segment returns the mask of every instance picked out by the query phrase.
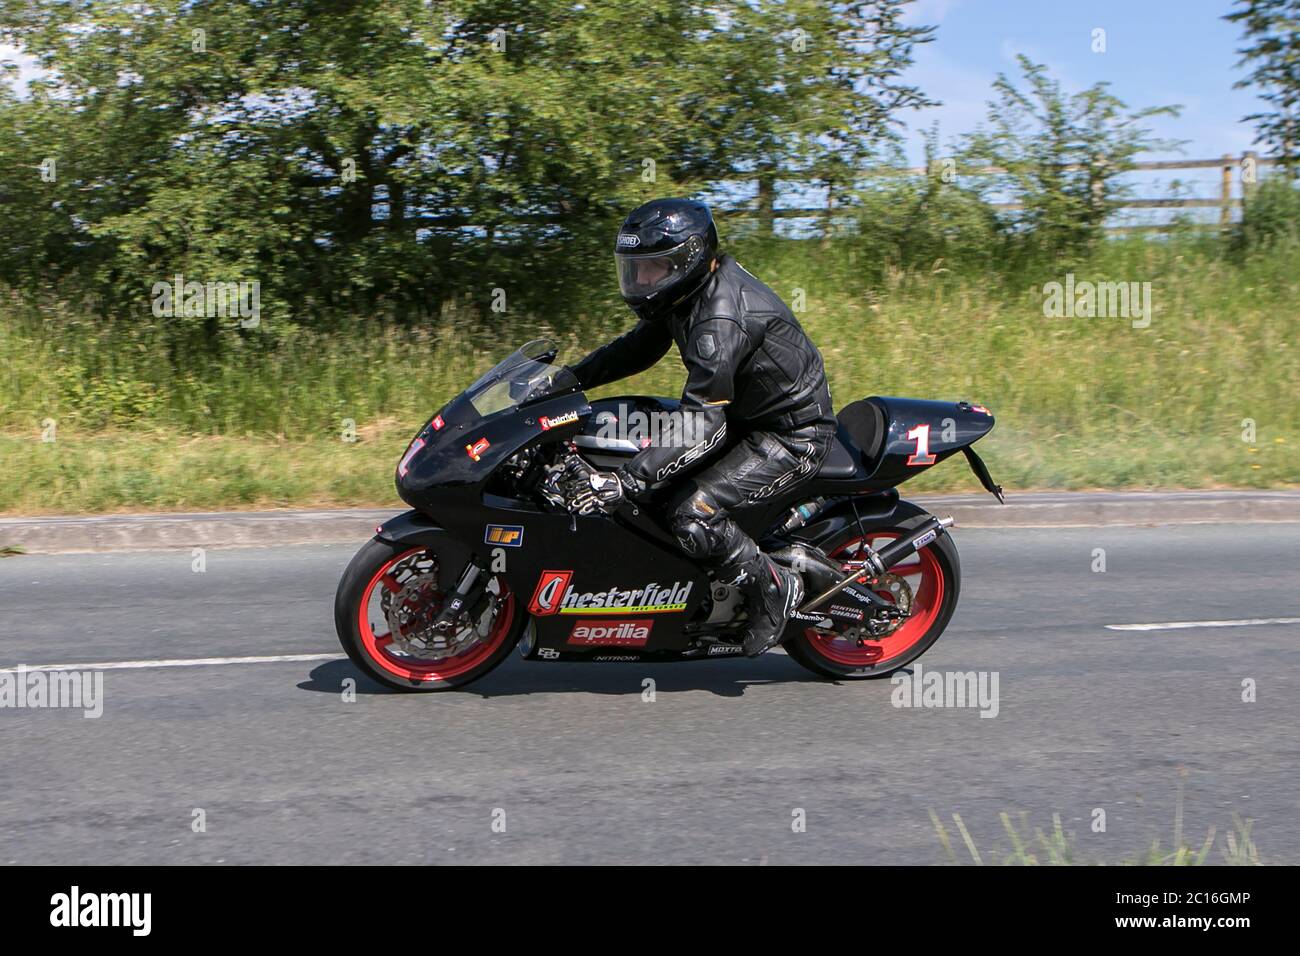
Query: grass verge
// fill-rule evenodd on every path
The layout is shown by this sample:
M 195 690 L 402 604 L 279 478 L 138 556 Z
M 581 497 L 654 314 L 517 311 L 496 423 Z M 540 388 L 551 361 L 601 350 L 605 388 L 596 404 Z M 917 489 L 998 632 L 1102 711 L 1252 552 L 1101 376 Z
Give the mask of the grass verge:
M 1006 489 L 1277 487 L 1296 484 L 1300 471 L 1300 246 L 1281 246 L 1235 261 L 1202 246 L 1124 240 L 1106 244 L 1090 261 L 1010 277 L 951 276 L 940 263 L 926 273 L 892 273 L 876 288 L 855 284 L 852 252 L 810 244 L 738 250 L 741 259 L 788 300 L 806 304 L 798 316 L 824 353 L 837 406 L 870 394 L 973 400 L 994 409 L 998 426 L 979 449 Z M 0 307 L 0 513 L 20 514 L 342 505 L 395 505 L 391 470 L 405 443 L 431 412 L 516 344 L 541 334 L 557 337 L 569 362 L 631 324 L 608 298 L 593 297 L 565 318 L 563 329 L 533 317 L 453 310 L 431 329 L 401 329 L 373 320 L 316 332 L 269 321 L 260 338 L 194 336 L 195 331 L 155 325 L 105 326 L 60 305 Z M 1045 318 L 1042 284 L 1063 280 L 1067 270 L 1082 280 L 1151 282 L 1153 310 L 1149 328 L 1122 318 Z M 680 364 L 672 354 L 650 372 L 595 393 L 677 394 L 683 382 Z M 977 490 L 960 459 L 915 479 L 908 491 Z

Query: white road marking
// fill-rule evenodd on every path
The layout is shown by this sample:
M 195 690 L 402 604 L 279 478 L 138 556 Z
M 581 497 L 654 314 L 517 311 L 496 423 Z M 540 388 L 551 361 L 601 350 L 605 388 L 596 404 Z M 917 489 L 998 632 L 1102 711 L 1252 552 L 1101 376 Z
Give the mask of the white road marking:
M 1194 621 L 1137 624 L 1117 624 L 1105 625 L 1106 629 L 1125 631 L 1145 631 L 1199 628 L 1232 627 L 1286 624 L 1300 624 L 1300 617 L 1278 618 Z
M 299 654 L 264 656 L 197 658 L 193 659 L 169 659 L 37 665 L 23 667 L 26 672 L 49 671 L 138 669 L 174 667 L 217 666 L 239 664 L 252 664 L 315 661 L 341 659 L 340 653 L 321 654 Z M 0 673 L 19 673 L 19 667 L 0 668 Z

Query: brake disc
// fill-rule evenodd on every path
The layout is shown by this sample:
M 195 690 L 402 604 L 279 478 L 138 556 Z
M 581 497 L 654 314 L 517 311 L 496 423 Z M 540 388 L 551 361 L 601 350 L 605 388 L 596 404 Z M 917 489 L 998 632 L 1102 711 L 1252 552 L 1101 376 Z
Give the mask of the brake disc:
M 416 553 L 405 558 L 391 568 L 380 594 L 380 610 L 386 621 L 391 624 L 392 616 L 395 607 L 399 606 L 396 598 L 407 590 L 405 585 L 415 578 L 437 576 L 438 564 L 435 557 L 426 551 Z
M 468 609 L 460 615 L 453 628 L 443 631 L 433 627 L 443 607 L 445 595 L 439 588 L 437 562 L 427 551 L 395 566 L 391 574 L 399 586 L 397 592 L 385 587 L 381 601 L 381 608 L 397 649 L 403 653 L 424 660 L 438 660 L 457 655 L 486 635 L 487 631 L 473 624 Z M 490 600 L 478 623 L 490 625 L 496 610 L 494 601 Z
M 897 630 L 910 617 L 914 596 L 912 589 L 905 579 L 897 575 L 886 573 L 878 576 L 868 585 L 872 591 L 878 594 L 887 594 L 892 598 L 894 606 L 898 612 L 898 616 L 884 619 L 878 618 L 868 621 L 864 629 L 872 639 L 887 636 Z

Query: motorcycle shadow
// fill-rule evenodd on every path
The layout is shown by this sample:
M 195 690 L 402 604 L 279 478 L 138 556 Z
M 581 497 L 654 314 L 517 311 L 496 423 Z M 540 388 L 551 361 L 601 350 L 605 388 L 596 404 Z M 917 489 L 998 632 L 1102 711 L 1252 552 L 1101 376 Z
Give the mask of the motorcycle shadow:
M 720 697 L 739 698 L 752 685 L 819 683 L 836 683 L 809 673 L 785 655 L 770 652 L 755 660 L 734 658 L 723 660 L 661 664 L 633 662 L 625 663 L 541 663 L 512 658 L 478 681 L 449 693 L 470 694 L 484 699 L 546 693 L 565 693 L 616 696 L 641 695 L 645 690 L 644 679 L 653 679 L 655 694 L 705 691 Z M 345 689 L 344 680 L 353 679 L 357 695 L 401 695 L 405 692 L 386 687 L 366 676 L 348 658 L 322 663 L 310 671 L 309 678 L 296 686 L 301 690 L 337 694 Z

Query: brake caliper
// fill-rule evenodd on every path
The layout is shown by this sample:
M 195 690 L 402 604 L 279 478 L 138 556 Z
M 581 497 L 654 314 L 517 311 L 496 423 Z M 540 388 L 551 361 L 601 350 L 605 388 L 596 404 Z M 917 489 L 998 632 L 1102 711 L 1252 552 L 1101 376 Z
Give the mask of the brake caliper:
M 857 645 L 862 647 L 867 641 L 875 640 L 893 633 L 910 617 L 914 596 L 911 588 L 903 577 L 886 573 L 878 576 L 867 583 L 870 589 L 877 594 L 883 596 L 887 595 L 892 602 L 888 608 L 881 608 L 864 622 L 866 635 L 858 634 Z

